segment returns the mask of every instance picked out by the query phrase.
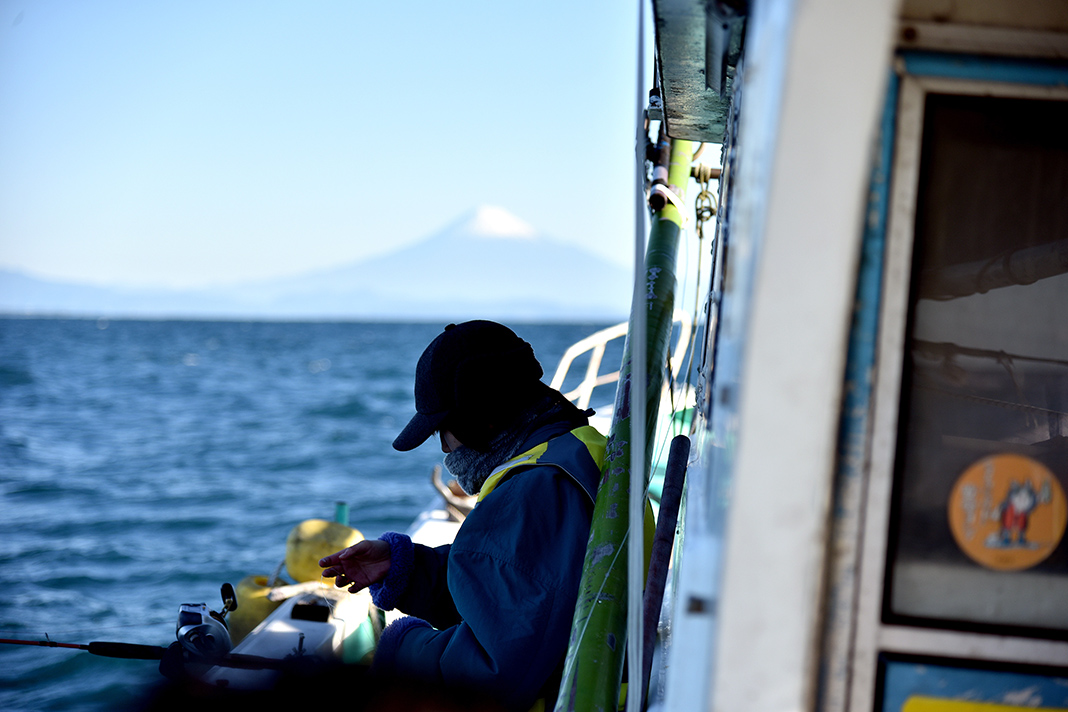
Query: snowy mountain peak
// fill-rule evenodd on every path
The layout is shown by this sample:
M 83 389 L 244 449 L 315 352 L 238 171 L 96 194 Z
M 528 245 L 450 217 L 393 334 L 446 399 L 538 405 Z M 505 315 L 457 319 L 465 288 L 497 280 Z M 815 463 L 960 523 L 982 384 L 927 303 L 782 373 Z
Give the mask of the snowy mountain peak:
M 484 205 L 478 207 L 463 220 L 460 230 L 466 234 L 483 237 L 510 239 L 531 239 L 537 236 L 537 230 L 528 223 L 517 217 L 505 209 L 497 206 Z

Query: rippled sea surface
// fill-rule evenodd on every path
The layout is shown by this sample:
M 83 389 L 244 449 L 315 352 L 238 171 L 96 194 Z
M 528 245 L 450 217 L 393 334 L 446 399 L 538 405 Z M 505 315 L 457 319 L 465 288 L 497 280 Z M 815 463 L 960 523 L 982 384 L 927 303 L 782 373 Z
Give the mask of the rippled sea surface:
M 312 517 L 332 519 L 337 500 L 350 504 L 350 523 L 369 537 L 404 527 L 434 498 L 428 475 L 442 454 L 433 441 L 410 453 L 396 453 L 389 444 L 414 410 L 412 384 L 417 357 L 443 325 L 417 324 L 114 321 L 0 318 L 0 637 L 78 643 L 105 640 L 167 646 L 173 639 L 179 604 L 203 601 L 218 609 L 220 584 L 252 574 L 270 574 L 283 559 L 285 536 L 296 523 Z M 117 710 L 135 705 L 159 679 L 156 663 L 103 658 L 75 650 L 0 645 L 0 710 Z M 532 344 L 549 377 L 567 346 L 605 324 L 519 325 L 513 328 Z

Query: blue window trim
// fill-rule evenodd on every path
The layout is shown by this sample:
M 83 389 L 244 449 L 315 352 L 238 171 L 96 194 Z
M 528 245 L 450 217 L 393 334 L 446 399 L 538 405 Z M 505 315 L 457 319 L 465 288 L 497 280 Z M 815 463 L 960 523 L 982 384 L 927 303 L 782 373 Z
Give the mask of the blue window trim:
M 900 79 L 891 72 L 880 124 L 880 138 L 870 178 L 853 315 L 846 362 L 845 384 L 839 430 L 837 477 L 839 481 L 860 478 L 865 468 L 871 397 L 878 330 L 893 158 L 894 154 L 898 96 Z M 844 502 L 835 501 L 835 516 L 845 516 Z
M 940 77 L 956 79 L 1013 83 L 1052 87 L 1068 87 L 1068 63 L 1039 60 L 981 56 L 917 51 L 910 51 L 901 53 L 907 75 Z

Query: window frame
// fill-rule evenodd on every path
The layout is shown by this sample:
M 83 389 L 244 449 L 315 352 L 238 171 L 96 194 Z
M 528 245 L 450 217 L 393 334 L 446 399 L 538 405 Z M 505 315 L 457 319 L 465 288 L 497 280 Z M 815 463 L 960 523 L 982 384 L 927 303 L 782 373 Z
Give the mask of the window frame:
M 1068 642 L 986 630 L 978 626 L 941 625 L 936 622 L 907 620 L 901 616 L 887 618 L 888 574 L 896 466 L 899 439 L 898 431 L 908 331 L 914 236 L 926 98 L 930 93 L 1068 101 L 1068 67 L 982 57 L 971 58 L 925 52 L 900 54 L 895 66 L 898 79 L 893 135 L 881 140 L 894 142 L 875 362 L 865 492 L 862 505 L 862 541 L 860 547 L 852 672 L 848 705 L 856 710 L 878 709 L 879 659 L 885 655 L 919 656 L 1011 665 L 1068 667 Z

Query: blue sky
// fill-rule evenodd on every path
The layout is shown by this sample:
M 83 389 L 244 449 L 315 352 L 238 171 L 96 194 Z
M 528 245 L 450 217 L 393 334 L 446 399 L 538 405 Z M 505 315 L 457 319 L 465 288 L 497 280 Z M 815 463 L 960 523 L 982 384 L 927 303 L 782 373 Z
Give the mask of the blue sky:
M 583 2 L 318 2 L 0 0 L 0 266 L 40 276 L 102 284 L 196 286 L 296 274 L 351 261 L 420 240 L 479 204 L 498 204 L 556 238 L 627 264 L 633 249 L 633 133 L 637 39 L 636 5 L 602 0 Z

